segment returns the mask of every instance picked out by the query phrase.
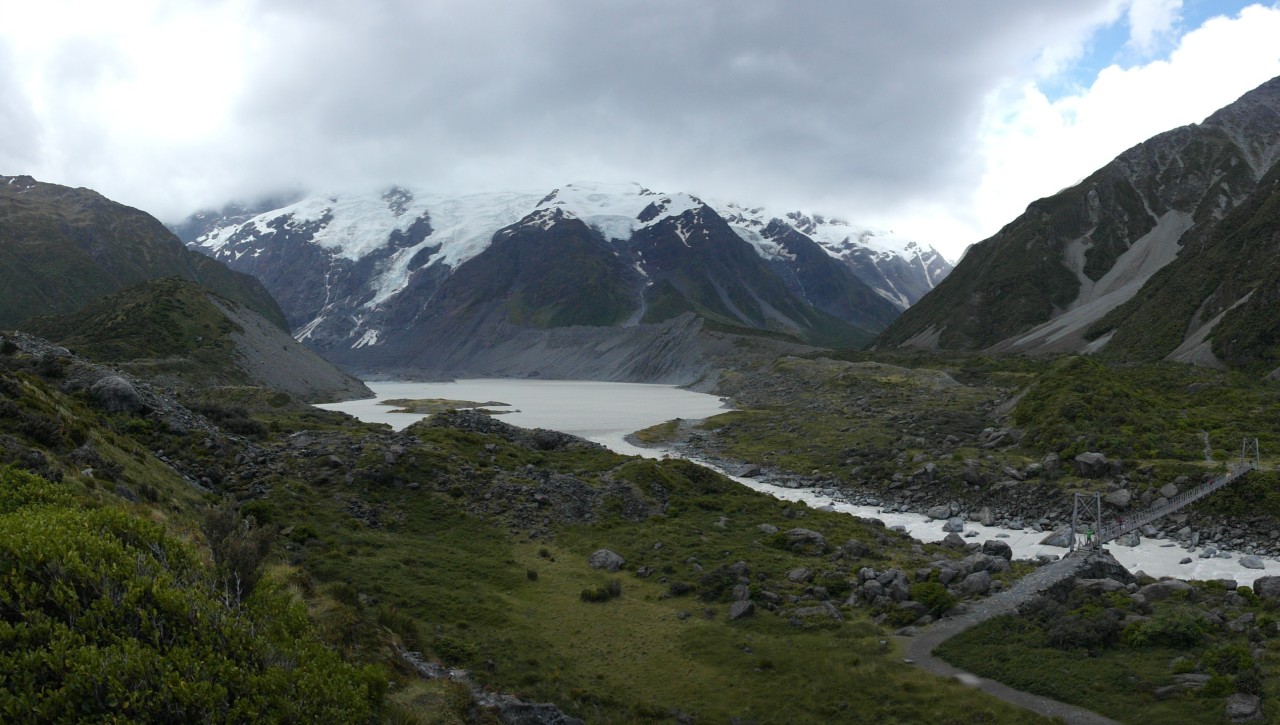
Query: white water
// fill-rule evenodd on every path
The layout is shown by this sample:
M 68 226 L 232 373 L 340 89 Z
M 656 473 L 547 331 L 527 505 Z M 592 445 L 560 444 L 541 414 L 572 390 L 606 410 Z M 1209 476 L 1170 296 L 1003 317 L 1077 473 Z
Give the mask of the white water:
M 471 379 L 445 383 L 373 382 L 366 384 L 375 392 L 376 398 L 321 405 L 317 407 L 345 412 L 365 421 L 390 424 L 397 431 L 426 416 L 414 414 L 392 413 L 393 407 L 378 404 L 383 399 L 450 399 L 483 403 L 494 401 L 509 404 L 505 406 L 484 406 L 493 411 L 509 411 L 498 416 L 498 420 L 521 427 L 558 430 L 594 441 L 622 454 L 660 457 L 663 452 L 634 446 L 623 440 L 627 434 L 676 418 L 701 419 L 728 411 L 719 397 L 663 385 L 583 381 L 504 379 Z
M 675 418 L 700 419 L 727 411 L 724 402 L 715 396 L 687 391 L 673 386 L 604 382 L 500 379 L 475 379 L 444 383 L 368 383 L 377 398 L 322 405 L 318 407 L 345 412 L 368 422 L 386 423 L 399 430 L 425 416 L 390 412 L 394 408 L 377 403 L 382 400 L 398 398 L 421 399 L 432 398 L 507 403 L 511 407 L 485 406 L 494 410 L 515 410 L 498 418 L 520 427 L 556 429 L 597 442 L 619 453 L 656 458 L 674 453 L 667 450 L 638 448 L 623 440 L 628 433 Z M 1171 576 L 1186 579 L 1233 579 L 1242 585 L 1251 584 L 1257 577 L 1280 572 L 1280 561 L 1264 559 L 1266 570 L 1245 569 L 1235 559 L 1199 559 L 1199 549 L 1189 552 L 1171 542 L 1144 538 L 1136 548 L 1110 544 L 1107 548 L 1117 560 L 1132 572 L 1142 571 L 1153 577 Z M 734 481 L 778 498 L 884 521 L 887 526 L 902 526 L 912 536 L 927 543 L 943 539 L 942 521 L 931 520 L 919 513 L 884 513 L 877 507 L 851 505 L 833 500 L 828 494 L 812 489 L 791 489 L 733 476 Z M 1063 555 L 1066 549 L 1038 544 L 1047 534 L 1030 530 L 1016 531 L 969 523 L 965 532 L 977 531 L 979 535 L 971 540 L 979 542 L 1000 537 L 1012 547 L 1015 558 L 1032 558 L 1040 554 Z M 1191 564 L 1178 564 L 1185 556 L 1193 559 Z

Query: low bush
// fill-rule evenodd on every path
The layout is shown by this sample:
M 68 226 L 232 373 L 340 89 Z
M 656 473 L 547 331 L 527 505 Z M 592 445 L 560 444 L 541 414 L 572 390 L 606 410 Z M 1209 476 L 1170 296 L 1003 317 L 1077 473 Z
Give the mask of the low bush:
M 387 681 L 378 669 L 348 666 L 315 639 L 304 608 L 273 587 L 262 589 L 242 605 L 227 602 L 195 548 L 166 534 L 160 525 L 115 508 L 86 509 L 53 484 L 12 469 L 0 469 L 0 580 L 6 581 L 0 596 L 0 672 L 5 673 L 0 693 L 0 722 L 205 722 L 372 722 L 380 719 Z
M 580 594 L 581 600 L 587 602 L 605 602 L 614 599 L 621 595 L 622 590 L 620 581 L 615 579 L 604 585 L 583 589 Z

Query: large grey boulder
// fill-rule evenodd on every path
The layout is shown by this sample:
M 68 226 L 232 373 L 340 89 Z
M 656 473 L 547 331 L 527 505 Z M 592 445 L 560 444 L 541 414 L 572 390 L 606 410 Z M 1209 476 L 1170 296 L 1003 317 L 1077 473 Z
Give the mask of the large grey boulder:
M 740 600 L 732 603 L 729 610 L 729 619 L 733 621 L 753 615 L 755 610 L 755 606 L 750 600 Z
M 1104 454 L 1097 452 L 1085 452 L 1074 457 L 1073 462 L 1077 475 L 1087 478 L 1100 478 L 1106 475 L 1110 469 L 1108 460 Z
M 941 529 L 945 532 L 952 533 L 962 533 L 965 529 L 965 523 L 962 517 L 955 516 L 948 519 Z
M 1265 565 L 1262 559 L 1255 555 L 1247 555 L 1239 558 L 1239 564 L 1245 568 L 1258 570 L 1265 569 Z
M 1011 546 L 1007 543 L 1003 541 L 993 539 L 984 542 L 981 549 L 982 553 L 991 556 L 998 556 L 1003 558 L 1007 561 L 1012 559 L 1013 553 Z
M 989 506 L 983 506 L 976 515 L 976 521 L 982 525 L 987 526 L 993 526 L 996 520 L 995 516 Z
M 588 559 L 588 563 L 591 567 L 617 573 L 626 563 L 624 558 L 618 554 L 609 550 L 602 548 L 592 553 Z
M 820 533 L 807 529 L 798 527 L 787 530 L 784 535 L 788 546 L 792 551 L 813 555 L 820 555 L 826 551 L 826 544 L 824 536 Z
M 1280 576 L 1263 576 L 1255 580 L 1253 584 L 1253 589 L 1256 595 L 1262 598 L 1276 602 L 1280 602 Z
M 109 375 L 101 378 L 90 386 L 89 393 L 92 400 L 100 407 L 110 412 L 138 413 L 144 411 L 146 406 L 136 388 L 127 380 L 119 376 Z
M 1062 528 L 1048 535 L 1041 540 L 1039 544 L 1043 545 L 1067 548 L 1071 547 L 1071 532 L 1069 528 Z
M 1115 542 L 1119 545 L 1129 547 L 1137 547 L 1141 542 L 1141 537 L 1135 530 L 1119 537 Z
M 958 587 L 962 594 L 972 596 L 985 594 L 990 590 L 992 581 L 990 574 L 986 571 L 980 571 L 967 575 Z
M 937 520 L 946 519 L 950 518 L 951 514 L 950 506 L 946 505 L 939 505 L 931 507 L 927 510 L 926 514 L 930 519 Z
M 1108 504 L 1119 509 L 1124 509 L 1128 508 L 1132 500 L 1132 493 L 1130 489 L 1119 489 L 1106 495 L 1103 500 Z
M 1228 696 L 1224 712 L 1225 717 L 1232 722 L 1246 722 L 1263 720 L 1263 716 L 1260 708 L 1261 698 L 1256 695 L 1241 693 L 1236 693 Z
M 1159 491 L 1160 496 L 1167 499 L 1171 499 L 1179 494 L 1179 486 L 1173 483 L 1168 483 L 1161 487 Z
M 964 539 L 959 534 L 952 532 L 954 533 L 948 533 L 946 537 L 940 542 L 942 546 L 954 549 L 962 549 L 966 546 Z

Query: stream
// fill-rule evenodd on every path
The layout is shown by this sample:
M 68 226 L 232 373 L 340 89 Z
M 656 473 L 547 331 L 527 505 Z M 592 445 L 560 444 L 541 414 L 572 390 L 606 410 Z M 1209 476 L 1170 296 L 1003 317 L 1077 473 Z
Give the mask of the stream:
M 379 401 L 390 399 L 443 399 L 505 404 L 483 406 L 494 411 L 505 411 L 497 419 L 520 427 L 553 429 L 595 441 L 620 454 L 658 458 L 679 454 L 671 449 L 637 447 L 624 439 L 631 432 L 677 418 L 697 420 L 728 411 L 724 399 L 667 385 L 582 381 L 511 379 L 470 379 L 444 383 L 368 382 L 376 398 L 321 405 L 317 407 L 345 412 L 365 421 L 389 424 L 398 431 L 422 418 L 423 414 L 394 413 Z M 1189 550 L 1171 541 L 1143 538 L 1135 548 L 1110 543 L 1106 549 L 1131 572 L 1198 580 L 1230 579 L 1247 586 L 1260 576 L 1280 573 L 1280 561 L 1264 557 L 1265 570 L 1241 567 L 1238 553 L 1227 552 L 1232 558 L 1199 558 L 1201 549 Z M 819 489 L 793 489 L 735 476 L 706 461 L 690 458 L 723 473 L 743 485 L 783 500 L 802 502 L 810 506 L 883 521 L 888 527 L 899 527 L 918 540 L 932 543 L 944 539 L 943 522 L 915 513 L 885 513 L 879 507 L 854 505 L 840 500 L 838 491 Z M 1063 556 L 1067 549 L 1039 544 L 1048 532 L 1004 529 L 966 522 L 962 535 L 977 542 L 998 538 L 1011 545 L 1015 558 L 1034 558 L 1040 555 Z M 1191 563 L 1178 563 L 1189 556 Z

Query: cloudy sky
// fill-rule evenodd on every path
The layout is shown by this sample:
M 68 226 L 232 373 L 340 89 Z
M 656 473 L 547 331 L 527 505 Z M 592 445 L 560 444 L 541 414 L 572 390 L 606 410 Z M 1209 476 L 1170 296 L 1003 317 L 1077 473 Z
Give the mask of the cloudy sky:
M 401 184 L 438 191 L 546 190 L 573 180 L 638 181 L 652 188 L 831 214 L 932 243 L 951 258 L 1013 219 L 1031 201 L 1076 182 L 1126 148 L 1160 131 L 1196 121 L 1280 72 L 1280 3 L 1221 0 L 623 0 L 137 0 L 129 2 L 0 0 L 0 172 L 93 189 L 171 221 L 200 208 L 287 190 L 332 190 Z

